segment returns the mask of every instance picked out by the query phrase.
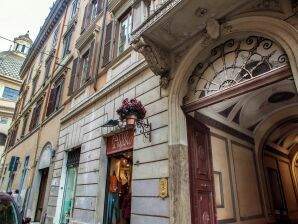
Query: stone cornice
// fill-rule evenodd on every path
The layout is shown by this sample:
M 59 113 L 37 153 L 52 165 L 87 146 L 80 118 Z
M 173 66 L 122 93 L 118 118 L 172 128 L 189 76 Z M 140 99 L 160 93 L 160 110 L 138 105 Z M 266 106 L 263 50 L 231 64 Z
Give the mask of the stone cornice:
M 35 58 L 38 54 L 40 50 L 43 46 L 46 41 L 51 34 L 56 25 L 59 21 L 65 10 L 70 0 L 57 0 L 52 7 L 52 8 L 43 25 L 40 30 L 40 31 L 29 52 L 21 68 L 20 76 L 22 79 L 24 75 L 29 68 Z
M 100 27 L 95 23 L 92 23 L 83 33 L 77 40 L 75 45 L 76 49 L 81 50 L 95 37 L 96 33 L 100 31 Z

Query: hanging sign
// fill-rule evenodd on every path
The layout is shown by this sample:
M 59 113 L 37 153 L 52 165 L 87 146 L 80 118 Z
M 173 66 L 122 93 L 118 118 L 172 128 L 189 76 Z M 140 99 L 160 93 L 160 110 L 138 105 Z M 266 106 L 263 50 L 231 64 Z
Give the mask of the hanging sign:
M 118 152 L 119 152 L 134 148 L 133 147 L 134 139 L 134 131 L 133 129 L 129 129 L 119 133 L 114 134 L 114 135 L 107 138 L 107 155 L 109 155 Z

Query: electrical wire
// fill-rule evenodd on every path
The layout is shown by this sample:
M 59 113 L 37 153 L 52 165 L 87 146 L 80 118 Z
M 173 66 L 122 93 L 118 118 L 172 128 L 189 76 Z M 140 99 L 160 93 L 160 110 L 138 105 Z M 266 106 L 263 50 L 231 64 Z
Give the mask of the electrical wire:
M 45 51 L 41 51 L 40 54 L 42 54 L 50 56 L 57 59 L 58 60 L 60 60 L 60 58 L 52 55 L 53 54 L 49 54 L 49 52 L 46 53 Z M 0 35 L 0 39 L 3 39 L 10 42 L 15 43 L 17 44 L 18 43 L 14 41 Z M 59 64 L 61 63 L 56 62 L 54 63 L 58 65 L 59 66 L 67 68 L 65 69 L 71 69 L 66 66 Z M 24 48 L 29 48 L 30 50 L 30 47 L 23 45 L 24 46 L 26 47 Z

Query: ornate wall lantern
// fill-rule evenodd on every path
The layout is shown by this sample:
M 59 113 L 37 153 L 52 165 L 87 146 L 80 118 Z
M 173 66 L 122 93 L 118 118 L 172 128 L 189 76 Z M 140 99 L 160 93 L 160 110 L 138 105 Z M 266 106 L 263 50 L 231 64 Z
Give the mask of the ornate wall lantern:
M 137 133 L 142 134 L 143 134 L 145 140 L 148 139 L 150 143 L 151 141 L 151 123 L 148 122 L 148 119 L 145 119 L 146 111 L 146 110 L 140 101 L 139 101 L 135 99 L 128 100 L 128 98 L 124 99 L 121 106 L 116 111 L 120 118 L 121 119 L 115 120 L 109 120 L 104 124 L 100 127 L 116 127 L 119 129 L 128 129 L 133 128 Z

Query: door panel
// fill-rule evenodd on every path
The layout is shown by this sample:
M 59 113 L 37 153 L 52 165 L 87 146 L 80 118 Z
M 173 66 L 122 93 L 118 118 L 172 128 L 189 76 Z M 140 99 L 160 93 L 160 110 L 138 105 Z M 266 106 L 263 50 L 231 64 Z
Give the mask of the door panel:
M 190 175 L 191 212 L 192 218 L 192 224 L 216 224 L 216 216 L 214 192 L 212 159 L 210 139 L 210 133 L 209 129 L 203 124 L 197 121 L 193 118 L 187 115 L 187 123 L 188 147 Z

